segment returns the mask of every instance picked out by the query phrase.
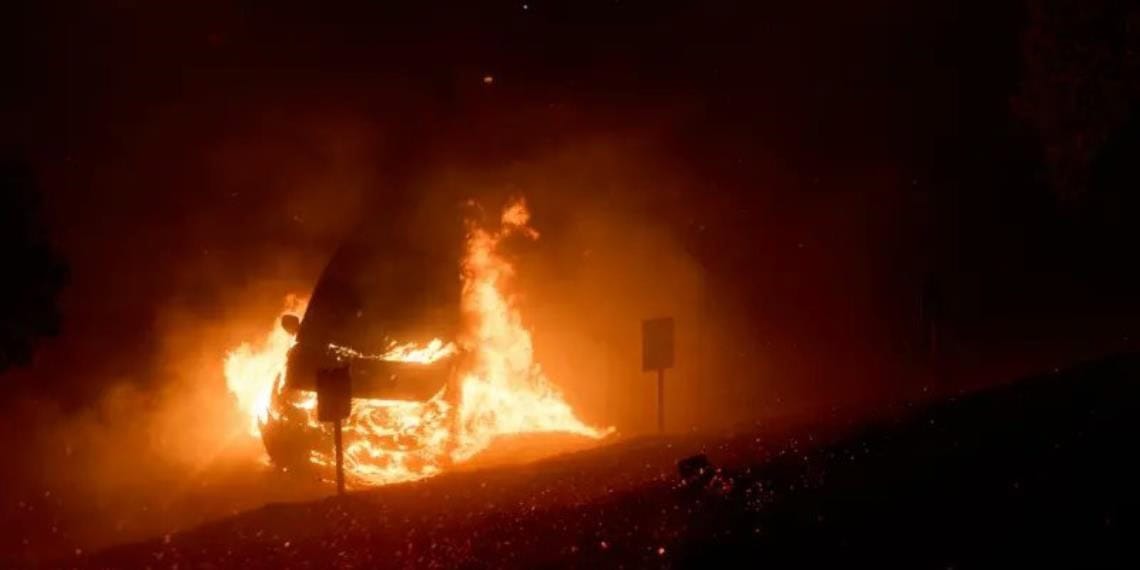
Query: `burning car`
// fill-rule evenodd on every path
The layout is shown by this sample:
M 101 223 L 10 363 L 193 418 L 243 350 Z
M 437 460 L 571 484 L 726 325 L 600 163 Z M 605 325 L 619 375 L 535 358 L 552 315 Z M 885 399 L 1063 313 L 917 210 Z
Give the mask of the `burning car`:
M 273 463 L 283 468 L 328 470 L 333 463 L 330 427 L 317 421 L 315 383 L 320 368 L 349 367 L 353 397 L 350 415 L 343 428 L 345 468 L 352 485 L 383 484 L 432 476 L 485 450 L 497 437 L 510 434 L 555 432 L 599 439 L 611 431 L 584 424 L 534 360 L 531 335 L 508 292 L 514 267 L 500 252 L 500 243 L 509 238 L 537 239 L 539 233 L 529 226 L 529 213 L 521 200 L 507 205 L 493 226 L 468 215 L 467 221 L 441 222 L 439 215 L 409 216 L 400 223 L 366 226 L 337 251 L 321 276 L 307 306 L 295 298 L 260 352 L 247 344 L 230 354 L 226 362 L 227 383 L 242 405 L 252 410 L 252 431 L 261 437 Z
M 303 320 L 296 328 L 296 344 L 290 352 L 285 386 L 290 389 L 313 390 L 317 369 L 341 363 L 350 365 L 354 394 L 361 397 L 424 402 L 437 393 L 453 373 L 461 324 L 460 234 L 437 228 L 462 227 L 459 219 L 432 222 L 430 233 L 407 228 L 367 224 L 342 245 L 329 262 L 316 285 Z

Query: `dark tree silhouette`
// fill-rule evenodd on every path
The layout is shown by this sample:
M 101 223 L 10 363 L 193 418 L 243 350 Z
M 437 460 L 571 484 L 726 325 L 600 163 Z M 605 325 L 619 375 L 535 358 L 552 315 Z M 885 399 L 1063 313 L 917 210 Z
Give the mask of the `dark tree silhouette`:
M 1020 91 L 1012 100 L 1015 111 L 1039 132 L 1049 166 L 1053 186 L 1063 199 L 1079 198 L 1086 193 L 1090 184 L 1096 155 L 1111 141 L 1114 132 L 1126 123 L 1140 93 L 1140 6 L 1129 2 L 1070 0 L 1034 0 L 1028 3 L 1030 18 L 1022 39 L 1025 70 Z
M 5 160 L 0 163 L 0 285 L 0 371 L 27 363 L 34 353 L 36 342 L 43 337 L 57 334 L 60 322 L 57 299 L 66 279 L 66 266 L 49 245 L 39 217 L 39 195 L 33 172 L 25 162 Z

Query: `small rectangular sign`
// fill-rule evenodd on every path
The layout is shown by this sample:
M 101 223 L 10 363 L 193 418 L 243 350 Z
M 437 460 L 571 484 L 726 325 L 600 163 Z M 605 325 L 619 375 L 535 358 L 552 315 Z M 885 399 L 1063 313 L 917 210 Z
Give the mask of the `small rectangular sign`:
M 322 422 L 330 422 L 347 418 L 351 410 L 351 381 L 348 366 L 318 370 L 316 383 L 318 420 Z
M 644 320 L 642 328 L 643 338 L 643 371 L 671 369 L 674 364 L 674 319 L 669 317 Z

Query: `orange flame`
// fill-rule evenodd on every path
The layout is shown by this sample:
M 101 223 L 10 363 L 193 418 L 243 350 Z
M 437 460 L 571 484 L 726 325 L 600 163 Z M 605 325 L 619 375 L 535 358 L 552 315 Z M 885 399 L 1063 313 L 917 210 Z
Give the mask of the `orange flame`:
M 461 306 L 470 324 L 460 343 L 472 356 L 460 374 L 458 398 L 445 398 L 446 388 L 425 402 L 355 399 L 344 427 L 346 473 L 353 484 L 376 485 L 419 479 L 441 473 L 448 465 L 470 459 L 503 435 L 539 432 L 563 432 L 599 439 L 613 431 L 587 425 L 580 420 L 534 359 L 532 338 L 511 298 L 505 292 L 515 268 L 497 251 L 502 240 L 514 234 L 537 240 L 539 233 L 529 226 L 529 212 L 521 199 L 503 209 L 498 230 L 492 231 L 470 222 L 462 268 Z M 226 383 L 251 421 L 251 435 L 258 435 L 263 424 L 281 417 L 271 406 L 275 393 L 296 413 L 300 413 L 311 430 L 330 431 L 316 420 L 316 395 L 312 392 L 283 393 L 281 378 L 293 339 L 276 325 L 259 348 L 244 343 L 225 357 Z M 331 352 L 345 356 L 394 361 L 428 363 L 457 354 L 458 345 L 435 338 L 423 346 L 393 343 L 382 353 L 373 357 L 347 347 L 329 346 Z M 332 449 L 311 449 L 310 462 L 327 469 L 332 463 Z M 286 303 L 286 313 L 302 313 L 306 303 L 293 298 Z
M 330 344 L 329 349 L 338 355 L 370 360 L 380 360 L 392 362 L 406 362 L 422 364 L 429 364 L 450 356 L 456 353 L 457 349 L 454 343 L 445 343 L 440 339 L 436 338 L 421 347 L 413 343 L 400 344 L 396 341 L 392 341 L 389 348 L 385 353 L 378 355 L 365 354 L 351 348 Z
M 284 375 L 288 350 L 294 345 L 294 338 L 275 322 L 265 339 L 256 347 L 247 342 L 242 344 L 228 354 L 224 361 L 224 372 L 229 390 L 234 396 L 240 409 L 246 412 L 250 421 L 249 432 L 254 437 L 260 437 L 260 425 L 267 420 L 275 381 Z M 289 294 L 285 301 L 284 313 L 302 315 L 307 307 L 307 300 Z

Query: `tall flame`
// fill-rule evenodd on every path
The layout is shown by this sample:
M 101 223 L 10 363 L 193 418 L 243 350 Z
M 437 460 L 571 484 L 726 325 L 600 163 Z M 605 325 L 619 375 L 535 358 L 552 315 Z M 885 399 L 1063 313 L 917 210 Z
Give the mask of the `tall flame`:
M 513 266 L 497 252 L 502 239 L 517 234 L 536 240 L 539 233 L 529 226 L 529 213 L 523 201 L 519 200 L 508 205 L 502 213 L 499 231 L 492 232 L 472 224 L 469 228 L 466 253 L 463 263 L 463 279 L 462 302 L 463 310 L 473 316 L 470 342 L 475 352 L 476 366 L 463 377 L 459 410 L 458 444 L 452 454 L 453 460 L 462 461 L 485 449 L 497 435 L 533 432 L 568 432 L 595 438 L 603 437 L 605 432 L 583 424 L 534 360 L 532 340 L 519 311 L 503 291 L 514 271 Z
M 284 375 L 288 350 L 294 345 L 294 338 L 275 322 L 264 340 L 257 348 L 247 342 L 241 344 L 227 355 L 224 361 L 224 372 L 229 390 L 234 396 L 240 409 L 248 414 L 250 435 L 260 437 L 260 425 L 267 420 L 275 381 Z M 290 294 L 285 301 L 284 313 L 302 315 L 307 307 L 307 300 Z
M 459 374 L 458 397 L 447 397 L 446 388 L 425 402 L 355 399 L 344 428 L 346 473 L 354 484 L 374 485 L 413 480 L 438 474 L 451 464 L 466 461 L 488 447 L 498 436 L 538 432 L 562 432 L 598 439 L 612 432 L 583 423 L 534 359 L 532 338 L 506 289 L 515 269 L 498 251 L 502 240 L 514 234 L 537 240 L 539 233 L 529 226 L 529 212 L 521 199 L 504 208 L 497 229 L 491 230 L 470 222 L 461 269 L 463 282 L 461 304 L 470 324 L 460 343 L 471 356 Z M 316 394 L 304 391 L 282 392 L 286 358 L 294 339 L 276 325 L 259 347 L 243 344 L 228 354 L 224 362 L 227 385 L 250 420 L 250 433 L 256 437 L 267 422 L 281 421 L 287 413 L 301 416 L 308 429 L 328 432 L 328 428 L 316 421 Z M 460 350 L 456 344 L 435 339 L 423 345 L 393 343 L 377 355 L 367 355 L 348 347 L 332 346 L 328 349 L 342 356 L 408 362 L 427 363 L 452 356 Z M 328 446 L 310 450 L 310 462 L 325 468 L 333 462 Z M 286 313 L 304 312 L 305 302 L 291 297 L 286 304 Z M 281 402 L 282 410 L 274 409 L 275 398 Z

